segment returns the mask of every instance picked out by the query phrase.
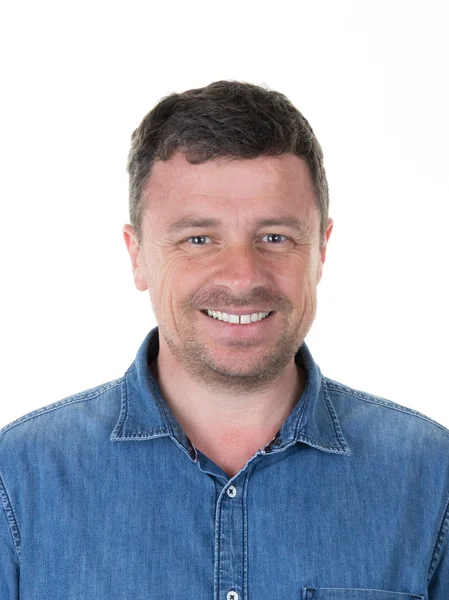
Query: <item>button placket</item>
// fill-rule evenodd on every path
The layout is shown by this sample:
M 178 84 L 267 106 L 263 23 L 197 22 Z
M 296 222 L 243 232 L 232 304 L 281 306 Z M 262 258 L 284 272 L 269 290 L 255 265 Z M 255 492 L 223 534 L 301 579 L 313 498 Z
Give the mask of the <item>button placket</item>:
M 215 540 L 214 565 L 215 570 L 214 595 L 215 600 L 241 600 L 247 588 L 247 564 L 248 560 L 246 544 L 247 538 L 247 495 L 245 491 L 247 487 L 251 469 L 244 473 L 240 474 L 231 481 L 227 482 L 218 497 L 215 515 L 215 529 L 217 536 Z

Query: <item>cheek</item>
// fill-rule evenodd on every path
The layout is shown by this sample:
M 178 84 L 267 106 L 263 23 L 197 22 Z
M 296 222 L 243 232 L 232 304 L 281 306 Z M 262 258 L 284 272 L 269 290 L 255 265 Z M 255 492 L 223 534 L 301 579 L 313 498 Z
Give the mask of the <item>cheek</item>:
M 290 281 L 290 288 L 292 301 L 296 306 L 293 308 L 298 308 L 302 310 L 307 310 L 315 305 L 316 301 L 316 262 L 313 256 L 309 255 L 304 255 L 299 258 L 295 265 L 294 273 L 291 274 Z
M 304 252 L 297 257 L 294 266 L 295 272 L 299 281 L 306 282 L 311 280 L 314 268 L 314 257 L 308 252 Z
M 182 304 L 190 294 L 189 292 L 193 287 L 195 279 L 190 271 L 186 262 L 178 257 L 160 257 L 156 256 L 148 265 L 148 270 L 147 279 L 149 286 L 150 294 L 155 312 L 163 312 L 168 311 L 172 313 L 174 308 L 177 304 Z

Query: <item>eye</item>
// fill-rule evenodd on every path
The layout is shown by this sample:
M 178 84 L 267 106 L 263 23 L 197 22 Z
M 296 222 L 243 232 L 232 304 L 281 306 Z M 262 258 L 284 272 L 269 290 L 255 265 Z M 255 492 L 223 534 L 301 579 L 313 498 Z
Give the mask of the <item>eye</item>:
M 192 236 L 186 240 L 186 241 L 192 245 L 204 245 L 207 243 L 211 243 L 210 239 L 208 236 L 202 235 L 198 235 L 196 236 Z M 204 241 L 208 238 L 209 242 Z
M 286 236 L 279 234 L 273 233 L 269 233 L 271 234 L 267 234 L 261 239 L 266 238 L 268 238 L 271 243 L 277 244 L 282 242 L 288 239 L 287 236 Z

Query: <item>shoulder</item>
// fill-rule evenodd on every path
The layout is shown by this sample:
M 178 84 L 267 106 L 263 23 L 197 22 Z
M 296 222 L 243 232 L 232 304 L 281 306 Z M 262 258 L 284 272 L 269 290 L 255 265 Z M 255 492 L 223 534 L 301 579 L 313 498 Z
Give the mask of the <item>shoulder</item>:
M 0 429 L 0 450 L 5 444 L 32 440 L 36 442 L 40 435 L 46 438 L 57 436 L 70 432 L 74 435 L 80 429 L 103 419 L 110 413 L 112 421 L 117 419 L 121 395 L 120 390 L 123 379 L 122 377 L 85 390 L 44 406 L 25 414 L 6 425 Z
M 367 435 L 371 434 L 384 443 L 398 446 L 398 442 L 406 446 L 418 443 L 421 447 L 426 446 L 440 451 L 449 456 L 449 429 L 425 414 L 388 399 L 350 387 L 327 377 L 323 377 L 323 386 L 337 412 L 343 431 L 352 431 Z

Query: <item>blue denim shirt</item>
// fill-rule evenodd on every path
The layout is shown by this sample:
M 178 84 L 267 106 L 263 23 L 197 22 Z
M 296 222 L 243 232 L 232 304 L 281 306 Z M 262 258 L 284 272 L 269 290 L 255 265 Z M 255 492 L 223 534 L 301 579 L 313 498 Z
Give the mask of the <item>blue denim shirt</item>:
M 449 431 L 423 415 L 392 402 L 353 389 L 322 376 L 304 342 L 294 359 L 307 371 L 307 383 L 303 394 L 273 442 L 255 453 L 235 476 L 230 479 L 214 462 L 193 447 L 162 397 L 148 366 L 158 353 L 158 329 L 152 330 L 146 338 L 124 377 L 29 413 L 3 428 L 0 433 L 0 600 L 408 600 L 449 598 L 448 508 L 449 490 Z

